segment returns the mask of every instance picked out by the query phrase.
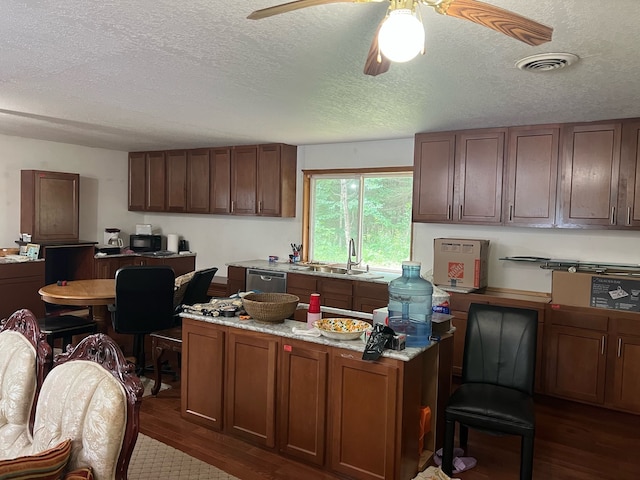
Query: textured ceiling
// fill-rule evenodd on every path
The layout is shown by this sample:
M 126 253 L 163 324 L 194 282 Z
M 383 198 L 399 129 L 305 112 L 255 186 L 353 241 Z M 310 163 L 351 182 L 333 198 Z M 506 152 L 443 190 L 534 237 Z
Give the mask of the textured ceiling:
M 637 0 L 536 0 L 486 0 L 554 28 L 553 42 L 533 47 L 468 21 L 438 15 L 430 8 L 422 7 L 427 39 L 427 54 L 404 64 L 393 64 L 387 73 L 373 78 L 362 73 L 372 36 L 389 3 L 342 3 L 308 8 L 257 21 L 245 19 L 251 11 L 280 3 L 276 0 L 241 0 L 233 3 L 219 0 L 93 0 L 2 0 L 0 20 L 0 133 L 125 151 L 280 142 L 298 145 L 412 137 L 416 132 L 481 127 L 592 120 L 640 116 L 640 57 L 637 53 L 640 4 Z M 522 57 L 545 52 L 572 52 L 582 59 L 567 69 L 538 73 L 519 71 L 513 64 Z

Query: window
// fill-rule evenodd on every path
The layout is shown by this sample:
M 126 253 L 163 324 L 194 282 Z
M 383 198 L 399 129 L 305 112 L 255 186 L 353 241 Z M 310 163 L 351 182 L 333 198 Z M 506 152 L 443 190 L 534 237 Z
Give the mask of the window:
M 308 184 L 308 196 L 305 200 L 305 214 L 308 231 L 307 242 L 309 246 L 307 260 L 335 263 L 347 262 L 349 241 L 353 237 L 356 247 L 357 259 L 361 261 L 362 269 L 368 264 L 371 268 L 387 270 L 400 270 L 401 262 L 410 258 L 411 240 L 412 172 L 405 169 L 392 168 L 386 169 L 326 171 L 305 171 L 305 180 Z

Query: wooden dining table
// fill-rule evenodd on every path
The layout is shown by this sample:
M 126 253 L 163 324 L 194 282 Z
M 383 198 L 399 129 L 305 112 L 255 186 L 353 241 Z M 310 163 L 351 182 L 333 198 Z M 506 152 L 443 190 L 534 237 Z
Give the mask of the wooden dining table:
M 79 280 L 67 281 L 64 285 L 54 284 L 50 284 L 40 288 L 39 293 L 43 301 L 48 303 L 60 305 L 85 306 L 89 308 L 90 314 L 98 325 L 98 331 L 102 333 L 107 333 L 109 316 L 107 305 L 115 303 L 115 279 L 89 279 L 87 280 Z

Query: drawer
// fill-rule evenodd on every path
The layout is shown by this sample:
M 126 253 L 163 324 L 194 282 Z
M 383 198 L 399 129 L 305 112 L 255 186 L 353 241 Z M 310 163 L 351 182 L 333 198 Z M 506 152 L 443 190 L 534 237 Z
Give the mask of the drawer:
M 316 292 L 317 288 L 317 278 L 311 275 L 298 274 L 294 273 L 288 273 L 287 280 L 287 284 L 288 290 L 290 289 L 298 291 Z
M 606 315 L 593 314 L 586 309 L 563 309 L 550 307 L 547 312 L 545 321 L 554 325 L 560 325 L 580 328 L 606 332 L 608 328 L 609 317 Z
M 468 312 L 469 307 L 471 303 L 488 304 L 489 302 L 485 300 L 479 299 L 477 295 L 472 296 L 465 294 L 457 293 L 453 292 L 450 296 L 450 309 L 453 311 L 457 311 Z

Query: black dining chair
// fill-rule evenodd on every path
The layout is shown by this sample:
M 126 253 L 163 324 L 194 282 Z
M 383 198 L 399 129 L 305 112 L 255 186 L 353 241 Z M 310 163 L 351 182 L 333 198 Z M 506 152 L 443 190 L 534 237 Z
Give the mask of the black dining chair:
M 136 364 L 136 370 L 139 375 L 143 374 L 146 368 L 145 341 L 145 335 L 171 327 L 174 323 L 174 314 L 173 299 L 175 274 L 172 267 L 162 266 L 128 266 L 120 268 L 115 274 L 115 305 L 112 311 L 112 323 L 114 330 L 118 333 L 134 335 L 133 352 Z
M 535 420 L 533 395 L 535 372 L 537 333 L 537 312 L 533 310 L 472 303 L 469 308 L 463 357 L 462 378 L 461 384 L 449 398 L 445 411 L 445 426 L 442 465 L 443 471 L 451 477 L 453 470 L 453 459 L 455 428 L 456 421 L 460 424 L 460 447 L 466 451 L 469 427 L 489 433 L 521 436 L 520 480 L 532 479 Z

